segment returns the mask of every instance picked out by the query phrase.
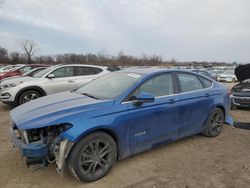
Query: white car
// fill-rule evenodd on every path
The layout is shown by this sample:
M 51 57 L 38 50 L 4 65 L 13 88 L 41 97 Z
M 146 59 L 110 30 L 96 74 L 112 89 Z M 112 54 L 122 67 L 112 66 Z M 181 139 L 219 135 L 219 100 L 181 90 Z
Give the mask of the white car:
M 2 81 L 0 84 L 0 99 L 3 103 L 12 105 L 16 106 L 38 98 L 43 96 L 65 91 L 72 90 L 76 89 L 88 82 L 100 76 L 113 71 L 107 67 L 101 66 L 88 65 L 76 64 L 71 64 L 67 65 L 57 65 L 49 67 L 39 72 L 31 77 L 23 77 Z
M 237 78 L 234 73 L 234 70 L 225 70 L 224 72 L 219 74 L 217 77 L 217 81 L 232 82 L 238 81 L 237 80 Z

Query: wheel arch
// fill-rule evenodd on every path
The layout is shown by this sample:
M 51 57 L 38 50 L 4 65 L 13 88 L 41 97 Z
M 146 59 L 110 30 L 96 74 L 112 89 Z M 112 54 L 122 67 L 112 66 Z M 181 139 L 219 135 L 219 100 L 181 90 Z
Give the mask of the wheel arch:
M 30 87 L 26 87 L 22 89 L 19 91 L 18 92 L 15 97 L 15 101 L 18 105 L 19 96 L 20 97 L 23 92 L 30 90 L 34 90 L 38 92 L 43 96 L 46 96 L 47 94 L 41 87 L 37 86 L 28 86 Z
M 225 107 L 222 105 L 216 105 L 215 108 L 220 108 L 218 109 L 222 110 L 224 116 L 224 120 L 226 118 L 226 114 Z
M 117 133 L 115 133 L 115 131 L 109 128 L 103 127 L 98 127 L 95 129 L 91 129 L 86 131 L 82 134 L 78 136 L 75 140 L 75 141 L 74 145 L 78 143 L 81 139 L 88 135 L 98 132 L 103 132 L 107 134 L 113 138 L 116 144 L 117 148 L 117 159 L 119 159 L 122 154 L 121 153 L 121 145 L 120 140 L 117 135 Z M 74 146 L 71 148 L 72 149 Z

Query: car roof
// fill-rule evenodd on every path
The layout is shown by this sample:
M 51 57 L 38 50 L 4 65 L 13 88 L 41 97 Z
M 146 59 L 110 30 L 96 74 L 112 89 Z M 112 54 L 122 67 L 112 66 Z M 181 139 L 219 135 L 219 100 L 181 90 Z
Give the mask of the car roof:
M 171 72 L 175 71 L 184 72 L 191 72 L 189 71 L 184 70 L 172 69 L 165 68 L 153 67 L 143 67 L 139 68 L 137 67 L 135 68 L 131 67 L 129 68 L 123 69 L 118 72 L 128 72 L 135 73 L 143 75 L 145 75 L 161 72 Z
M 104 69 L 109 67 L 105 66 L 96 65 L 84 64 L 58 64 L 58 66 L 80 66 L 91 67 L 104 68 Z

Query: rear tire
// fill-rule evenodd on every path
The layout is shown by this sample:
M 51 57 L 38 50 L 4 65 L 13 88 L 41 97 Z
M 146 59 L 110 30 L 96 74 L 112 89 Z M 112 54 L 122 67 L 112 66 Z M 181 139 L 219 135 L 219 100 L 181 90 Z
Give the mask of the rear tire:
M 202 134 L 207 137 L 215 137 L 219 135 L 221 131 L 222 127 L 224 123 L 224 114 L 222 110 L 218 108 L 214 108 L 210 113 L 207 120 L 205 124 L 204 130 L 203 130 Z
M 26 90 L 28 91 L 24 91 L 20 96 L 18 100 L 18 105 L 19 105 L 23 104 L 32 100 L 34 100 L 43 96 L 37 91 L 35 90 Z
M 85 137 L 78 142 L 72 149 L 67 160 L 68 169 L 74 177 L 80 181 L 90 182 L 95 181 L 105 176 L 110 170 L 116 161 L 117 155 L 117 147 L 115 142 L 113 138 L 107 134 L 103 132 L 97 132 L 90 134 Z

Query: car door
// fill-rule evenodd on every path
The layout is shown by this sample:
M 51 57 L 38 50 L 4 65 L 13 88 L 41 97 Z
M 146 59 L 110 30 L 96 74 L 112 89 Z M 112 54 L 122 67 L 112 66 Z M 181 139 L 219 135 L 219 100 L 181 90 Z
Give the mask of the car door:
M 179 90 L 178 105 L 180 108 L 180 113 L 178 119 L 179 130 L 178 131 L 178 136 L 179 138 L 194 134 L 200 132 L 203 125 L 206 120 L 211 109 L 212 100 L 210 96 L 210 90 L 208 86 L 206 89 L 205 83 L 202 82 L 202 79 L 206 79 L 197 75 L 193 74 L 180 72 L 176 74 L 179 85 Z M 209 82 L 211 87 L 212 82 L 208 80 L 206 81 Z
M 46 82 L 44 87 L 45 87 L 47 94 L 55 93 L 65 91 L 76 89 L 75 79 L 74 72 L 74 66 L 65 66 L 67 67 L 62 67 L 58 68 L 49 74 L 54 76 L 51 78 L 47 78 Z
M 131 153 L 136 153 L 150 148 L 154 146 L 169 142 L 174 139 L 177 135 L 178 127 L 176 124 L 176 120 L 178 119 L 179 110 L 177 102 L 175 103 L 176 98 L 174 85 L 173 78 L 171 73 L 165 73 L 153 77 L 147 80 L 128 97 L 129 99 L 127 102 L 129 111 L 128 109 L 127 122 L 129 135 L 128 142 L 130 144 L 129 149 Z M 137 96 L 140 92 L 144 92 L 152 94 L 155 98 L 154 102 L 145 103 L 139 106 L 134 105 L 133 100 L 134 96 Z
M 77 87 L 81 87 L 83 85 L 100 76 L 101 75 L 102 75 L 103 70 L 100 68 L 95 67 L 81 66 L 75 66 L 74 73 L 76 77 L 75 79 L 75 83 Z

